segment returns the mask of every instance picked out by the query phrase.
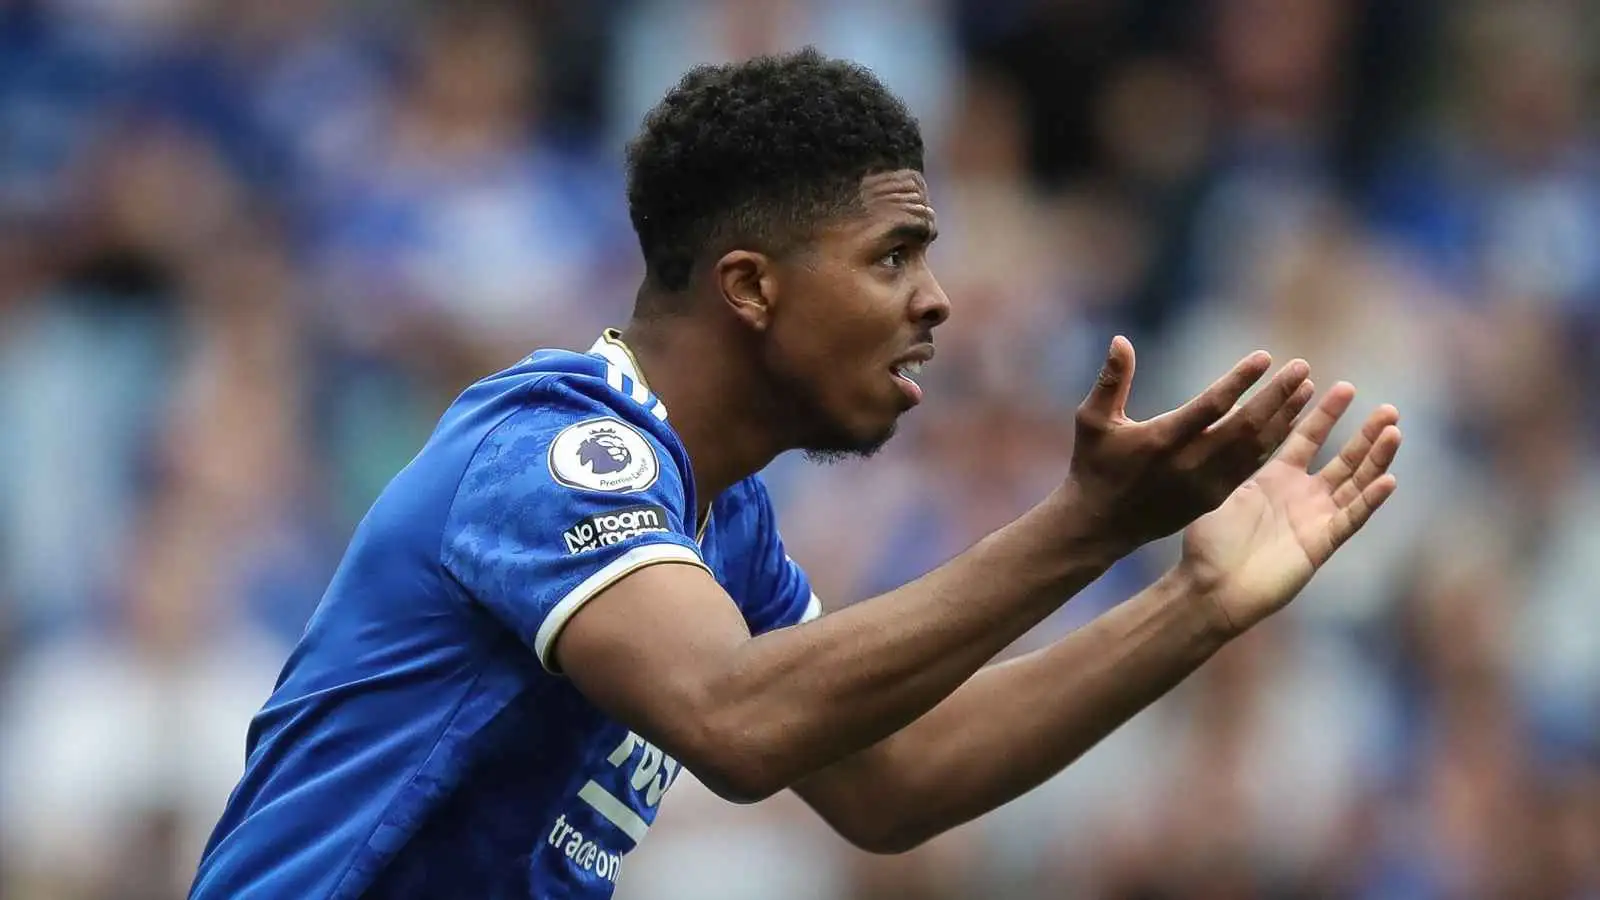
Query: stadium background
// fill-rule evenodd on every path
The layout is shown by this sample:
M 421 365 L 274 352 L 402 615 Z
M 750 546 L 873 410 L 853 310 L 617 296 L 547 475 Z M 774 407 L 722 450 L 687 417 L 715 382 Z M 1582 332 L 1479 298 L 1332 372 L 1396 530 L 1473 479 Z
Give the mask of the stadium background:
M 791 547 L 833 609 L 922 572 L 1036 499 L 1063 474 L 1070 418 L 1111 333 L 1126 330 L 1138 345 L 1137 415 L 1175 404 L 1255 346 L 1311 359 L 1321 381 L 1353 379 L 1363 405 L 1397 403 L 1407 438 L 1398 497 L 1295 605 L 1036 794 L 902 858 L 854 853 L 790 798 L 731 808 L 685 778 L 622 878 L 622 898 L 1589 898 L 1600 896 L 1600 472 L 1595 465 L 1600 364 L 1600 163 L 1594 139 L 1598 3 L 1422 0 L 703 0 L 483 3 L 167 0 L 0 0 L 0 895 L 17 900 L 150 900 L 182 896 L 204 838 L 241 765 L 244 732 L 361 513 L 461 386 L 541 345 L 579 346 L 626 315 L 640 270 L 621 192 L 620 148 L 643 112 L 688 65 L 809 43 L 872 65 L 924 121 L 943 236 L 933 256 L 957 311 L 928 375 L 931 398 L 878 460 L 821 469 L 785 457 L 768 472 Z M 1122 563 L 1025 643 L 1060 635 L 1139 588 L 1172 554 L 1159 545 Z

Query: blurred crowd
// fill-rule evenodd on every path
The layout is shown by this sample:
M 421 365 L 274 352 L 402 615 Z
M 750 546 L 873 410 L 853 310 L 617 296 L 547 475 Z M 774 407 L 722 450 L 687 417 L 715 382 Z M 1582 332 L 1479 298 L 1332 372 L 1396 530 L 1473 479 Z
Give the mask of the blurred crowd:
M 924 572 L 1037 500 L 1063 476 L 1072 416 L 1114 331 L 1131 335 L 1139 353 L 1133 413 L 1147 416 L 1187 399 L 1252 348 L 1310 359 L 1318 382 L 1354 381 L 1360 410 L 1396 403 L 1406 436 L 1397 497 L 1296 603 L 1034 794 L 902 857 L 874 858 L 848 848 L 790 797 L 734 808 L 685 778 L 624 870 L 618 897 L 707 900 L 1372 898 L 1562 900 L 1600 898 L 1600 157 L 1594 138 L 1600 4 L 1579 0 L 310 0 L 0 0 L 0 895 L 18 900 L 163 900 L 180 897 L 242 762 L 245 732 L 361 515 L 463 386 L 541 346 L 586 347 L 600 328 L 625 321 L 641 269 L 622 193 L 621 145 L 687 66 L 811 44 L 870 65 L 922 119 L 942 233 L 933 260 L 956 309 L 927 378 L 930 400 L 872 462 L 819 467 L 785 456 L 767 471 L 790 549 L 833 610 Z M 1174 557 L 1169 541 L 1127 558 L 1016 648 L 1052 641 L 1138 590 Z

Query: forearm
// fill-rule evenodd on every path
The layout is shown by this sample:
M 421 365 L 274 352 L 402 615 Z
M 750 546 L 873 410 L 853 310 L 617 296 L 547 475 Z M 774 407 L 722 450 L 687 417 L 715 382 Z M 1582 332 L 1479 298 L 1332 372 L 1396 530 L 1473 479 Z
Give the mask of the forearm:
M 978 674 L 927 715 L 886 740 L 815 775 L 799 791 L 840 830 L 879 850 L 901 850 L 1001 806 L 1047 780 L 1160 696 L 1168 692 L 1221 647 L 1224 633 L 1206 604 L 1180 575 L 1169 574 L 1147 590 L 1052 646 Z
M 714 730 L 733 737 L 760 763 L 763 785 L 775 791 L 818 769 L 876 743 L 926 714 L 996 655 L 1100 574 L 1122 553 L 1088 537 L 1089 523 L 1074 526 L 1069 496 L 1054 497 L 929 574 L 902 587 L 807 624 L 757 637 L 739 647 L 709 690 L 705 708 L 725 726 Z

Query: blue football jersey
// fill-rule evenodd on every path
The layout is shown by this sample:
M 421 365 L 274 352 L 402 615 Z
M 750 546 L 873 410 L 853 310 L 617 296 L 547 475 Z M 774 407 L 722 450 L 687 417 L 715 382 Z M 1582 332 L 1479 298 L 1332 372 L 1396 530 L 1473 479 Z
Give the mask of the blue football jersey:
M 738 604 L 753 634 L 793 625 L 821 611 L 803 571 L 785 554 L 765 487 L 753 476 L 716 497 L 699 528 L 689 460 L 668 419 L 616 332 L 608 332 L 587 354 L 545 349 L 470 388 L 453 404 L 416 458 L 387 486 L 359 527 L 324 597 L 247 735 L 245 771 L 205 849 L 190 897 L 202 900 L 361 898 L 595 898 L 611 896 L 623 856 L 644 837 L 666 792 L 681 771 L 678 762 L 592 705 L 556 670 L 551 647 L 570 616 L 607 586 L 646 565 L 682 564 L 706 567 Z

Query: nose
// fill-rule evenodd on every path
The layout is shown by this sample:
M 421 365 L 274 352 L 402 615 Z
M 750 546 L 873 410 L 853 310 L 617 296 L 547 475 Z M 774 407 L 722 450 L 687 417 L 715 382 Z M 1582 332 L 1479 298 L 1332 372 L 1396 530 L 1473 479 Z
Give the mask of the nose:
M 929 274 L 926 279 L 913 296 L 911 312 L 913 321 L 917 324 L 927 328 L 933 328 L 947 321 L 951 313 L 951 304 L 941 285 L 933 275 Z

